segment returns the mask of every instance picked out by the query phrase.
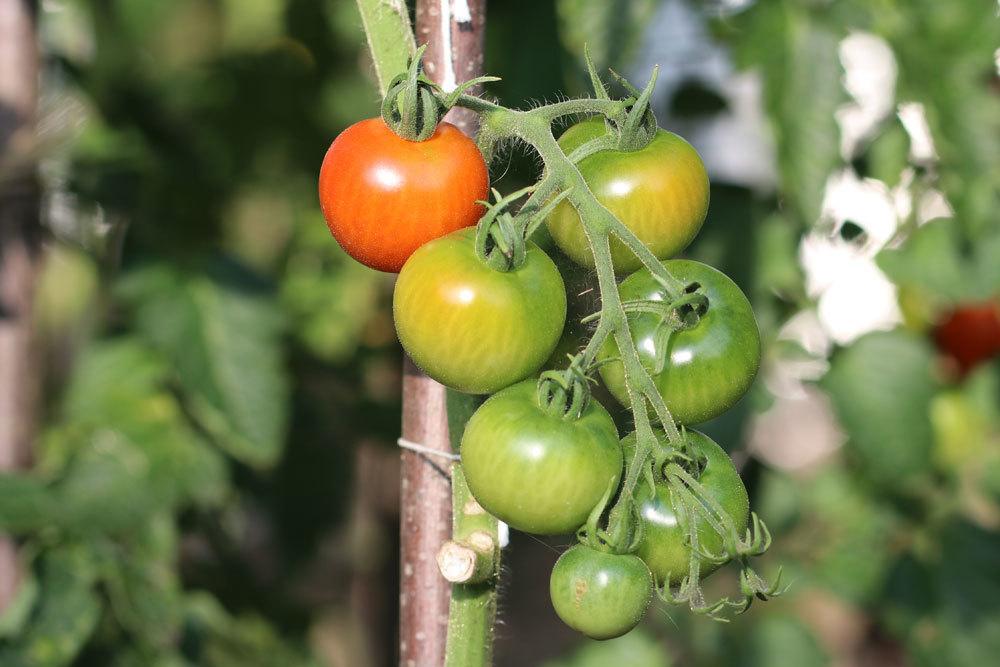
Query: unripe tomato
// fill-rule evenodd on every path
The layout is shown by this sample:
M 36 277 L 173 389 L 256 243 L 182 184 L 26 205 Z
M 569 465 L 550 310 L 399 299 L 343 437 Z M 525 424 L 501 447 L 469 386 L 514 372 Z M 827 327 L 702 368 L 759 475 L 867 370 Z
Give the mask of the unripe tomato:
M 385 272 L 398 272 L 412 253 L 426 242 L 477 222 L 485 209 L 476 201 L 487 199 L 489 182 L 487 166 L 474 142 L 453 125 L 443 121 L 427 141 L 413 142 L 399 137 L 379 117 L 361 121 L 347 128 L 334 140 L 324 158 L 319 177 L 319 199 L 330 231 L 347 253 L 365 265 Z
M 709 203 L 709 182 L 706 170 L 696 150 L 680 136 L 660 129 L 650 144 L 640 150 L 628 152 L 613 150 L 603 151 L 587 157 L 578 164 L 578 168 L 595 196 L 660 259 L 667 259 L 682 251 L 698 233 L 706 216 Z M 587 267 L 594 267 L 594 261 L 578 213 L 568 201 L 563 201 L 547 219 L 548 228 L 556 244 L 573 260 Z M 584 143 L 606 133 L 604 119 L 595 118 L 582 121 L 568 129 L 559 139 L 559 144 L 567 154 Z M 626 273 L 638 269 L 642 264 L 618 239 L 611 238 L 612 260 L 617 273 Z
M 474 413 L 467 425 L 461 443 L 462 464 L 471 493 L 485 509 L 514 528 L 525 532 L 539 534 L 564 534 L 573 532 L 582 525 L 610 486 L 617 486 L 622 470 L 622 456 L 613 419 L 597 401 L 591 400 L 579 418 L 563 418 L 545 411 L 536 398 L 536 381 L 526 380 L 495 394 Z
M 951 312 L 934 328 L 934 338 L 939 349 L 956 361 L 960 375 L 964 375 L 980 363 L 1000 353 L 1000 301 L 988 301 L 983 303 L 962 305 Z
M 700 285 L 709 302 L 708 309 L 694 328 L 673 333 L 669 341 L 669 355 L 664 370 L 652 376 L 660 393 L 677 423 L 696 424 L 718 416 L 734 405 L 749 389 L 760 365 L 761 353 L 760 335 L 750 303 L 736 284 L 723 273 L 707 265 L 691 260 L 670 260 L 663 264 L 679 281 Z M 661 323 L 658 315 L 642 313 L 628 315 L 629 326 L 642 364 L 652 373 L 655 369 L 657 342 L 656 332 Z M 598 358 L 607 362 L 600 366 L 600 375 L 613 395 L 625 405 L 629 405 L 623 370 L 617 345 L 609 338 Z M 645 268 L 624 279 L 619 288 L 622 300 L 663 300 L 662 287 Z
M 532 243 L 528 243 L 526 258 L 521 266 L 506 272 L 495 270 L 479 259 L 475 249 L 476 229 L 464 229 L 427 243 L 414 253 L 399 275 L 394 291 L 393 310 L 397 334 L 403 347 L 417 365 L 438 382 L 467 393 L 493 393 L 533 374 L 546 362 L 559 340 L 565 323 L 566 299 L 562 278 L 552 261 Z
M 635 496 L 644 529 L 643 537 L 637 552 L 660 583 L 668 581 L 676 586 L 688 572 L 691 550 L 687 540 L 687 527 L 680 525 L 673 503 L 672 492 L 666 484 L 659 484 L 652 490 L 646 482 L 639 482 Z M 731 517 L 736 526 L 738 535 L 742 537 L 749 518 L 749 500 L 745 486 L 731 459 L 719 445 L 700 432 L 687 430 L 687 441 L 690 454 L 704 456 L 704 467 L 697 480 Z M 721 536 L 703 518 L 699 518 L 697 528 L 700 546 L 713 553 L 722 553 L 724 544 Z M 633 454 L 637 438 L 634 432 L 622 439 L 622 446 L 627 461 Z M 702 560 L 700 572 L 703 577 L 715 571 L 720 566 Z M 665 444 L 666 436 L 661 432 L 656 435 Z
M 653 581 L 649 568 L 635 555 L 618 555 L 599 551 L 585 545 L 576 545 L 561 555 L 553 569 L 550 579 L 550 594 L 553 606 L 558 615 L 566 624 L 593 639 L 604 640 L 621 636 L 633 629 L 642 619 L 650 602 L 653 588 Z

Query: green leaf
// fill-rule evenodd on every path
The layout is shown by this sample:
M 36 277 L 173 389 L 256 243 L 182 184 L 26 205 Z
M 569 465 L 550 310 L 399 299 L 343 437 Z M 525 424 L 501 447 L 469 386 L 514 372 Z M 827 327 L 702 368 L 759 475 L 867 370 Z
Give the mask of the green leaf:
M 904 170 L 908 165 L 909 137 L 899 121 L 893 118 L 873 140 L 867 151 L 868 165 L 868 171 L 867 175 L 883 182 L 891 188 L 896 187 Z
M 873 502 L 872 497 L 850 473 L 842 469 L 827 469 L 803 486 L 801 502 L 802 519 L 799 524 L 808 543 L 809 569 L 804 575 L 815 579 L 823 586 L 840 597 L 860 606 L 873 603 L 881 593 L 893 556 L 888 536 L 896 524 L 896 517 L 883 505 Z
M 843 32 L 821 9 L 804 7 L 802 3 L 780 2 L 760 2 L 733 21 L 737 61 L 741 67 L 759 69 L 763 75 L 765 102 L 777 144 L 778 162 L 782 189 L 802 226 L 810 226 L 818 219 L 827 179 L 833 170 L 840 165 L 839 130 L 835 118 L 835 110 L 847 98 L 841 84 L 842 69 L 838 55 L 838 45 Z
M 926 224 L 916 229 L 904 243 L 898 248 L 884 250 L 878 254 L 876 260 L 879 267 L 897 285 L 917 288 L 928 298 L 935 298 L 948 302 L 960 301 L 968 287 L 965 276 L 966 270 L 959 250 L 960 230 L 954 220 L 940 219 Z
M 836 411 L 849 436 L 849 446 L 858 459 L 862 473 L 887 488 L 896 489 L 906 486 L 928 470 L 933 442 L 929 413 L 931 400 L 939 386 L 932 374 L 934 351 L 926 339 L 900 331 L 870 333 L 837 354 L 823 383 L 831 398 Z
M 643 33 L 659 4 L 656 0 L 620 0 L 616 2 L 594 2 L 590 0 L 557 0 L 556 6 L 559 22 L 559 33 L 562 41 L 568 51 L 576 56 L 582 66 L 584 62 L 584 46 L 588 47 L 595 63 L 600 67 L 620 68 L 628 64 L 642 37 Z
M 266 466 L 274 462 L 281 450 L 288 418 L 289 381 L 282 357 L 283 322 L 275 299 L 269 292 L 246 287 L 249 278 L 235 266 L 220 264 L 210 273 L 185 273 L 166 265 L 156 265 L 133 272 L 122 281 L 119 292 L 135 307 L 139 331 L 168 357 L 184 391 L 186 401 L 199 422 L 231 455 L 251 465 Z
M 277 664 L 286 667 L 320 667 L 315 661 L 305 656 L 303 652 L 286 642 L 262 619 L 252 616 L 231 616 L 214 597 L 203 594 L 191 594 L 186 601 L 185 629 L 186 633 L 185 642 L 196 649 L 190 658 L 195 664 L 206 667 L 272 667 Z
M 925 300 L 929 300 L 939 307 L 950 306 L 966 302 L 983 300 L 994 297 L 1000 292 L 1000 229 L 985 235 L 977 242 L 969 241 L 965 228 L 955 219 L 937 219 L 915 229 L 900 247 L 881 251 L 876 259 L 879 266 L 897 285 L 917 290 Z
M 102 563 L 102 577 L 107 589 L 113 612 L 123 627 L 130 631 L 138 642 L 158 653 L 169 647 L 178 637 L 181 618 L 181 586 L 175 566 L 177 555 L 177 532 L 173 517 L 168 514 L 161 514 L 119 543 L 107 545 Z
M 57 667 L 71 664 L 94 631 L 100 618 L 101 604 L 94 586 L 97 573 L 97 565 L 93 551 L 85 545 L 71 545 L 51 551 L 40 560 L 40 587 L 38 601 L 27 629 L 9 644 L 0 646 L 0 663 L 6 667 Z
M 752 630 L 742 645 L 736 663 L 742 667 L 784 667 L 791 665 L 798 667 L 822 667 L 829 664 L 830 660 L 817 640 L 806 626 L 800 621 L 792 617 L 772 615 L 764 618 Z
M 40 588 L 38 578 L 33 571 L 26 571 L 19 580 L 14 597 L 0 614 L 0 640 L 5 640 L 15 638 L 24 632 L 31 613 L 37 602 Z M 18 554 L 20 562 L 24 561 L 23 553 Z
M 346 363 L 357 351 L 364 331 L 378 312 L 387 283 L 385 274 L 374 271 L 349 258 L 331 238 L 322 219 L 318 214 L 298 227 L 286 264 L 285 275 L 281 283 L 281 300 L 293 319 L 292 330 L 310 352 L 321 359 L 337 363 Z
M 52 495 L 44 481 L 38 478 L 18 473 L 0 473 L 0 526 L 4 531 L 19 534 L 26 531 L 36 530 L 45 527 L 60 511 L 58 500 Z
M 669 667 L 673 662 L 664 646 L 656 641 L 641 629 L 637 629 L 619 638 L 601 642 L 591 641 L 586 643 L 571 656 L 562 660 L 545 662 L 542 667 L 605 667 L 615 665 L 633 667 Z
M 98 341 L 87 347 L 78 358 L 63 401 L 62 417 L 72 425 L 100 427 L 138 422 L 143 418 L 134 411 L 141 400 L 161 393 L 168 375 L 168 367 L 164 360 L 140 340 L 133 338 L 122 338 L 109 341 Z
M 964 523 L 956 522 L 948 525 L 939 537 L 940 555 L 932 561 L 908 557 L 900 562 L 893 574 L 885 599 L 884 611 L 888 627 L 906 644 L 915 664 L 928 666 L 975 667 L 993 663 L 1000 649 L 1000 581 L 991 576 L 1000 560 L 1000 535 Z
M 154 352 L 137 341 L 128 338 L 92 344 L 82 352 L 64 400 L 63 423 L 46 432 L 40 454 L 41 464 L 31 472 L 0 475 L 0 526 L 15 533 L 57 527 L 79 533 L 116 532 L 143 525 L 156 513 L 190 503 L 215 504 L 223 493 L 226 472 L 221 455 L 190 427 L 174 397 L 161 386 L 167 371 Z

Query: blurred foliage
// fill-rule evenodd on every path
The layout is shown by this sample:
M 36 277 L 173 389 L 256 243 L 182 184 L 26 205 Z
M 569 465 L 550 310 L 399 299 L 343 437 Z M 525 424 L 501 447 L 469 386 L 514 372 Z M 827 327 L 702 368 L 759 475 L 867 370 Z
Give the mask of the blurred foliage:
M 348 261 L 326 232 L 315 201 L 315 172 L 333 135 L 378 109 L 354 2 L 332 0 L 55 0 L 42 4 L 46 217 L 51 236 L 38 294 L 38 326 L 47 355 L 45 412 L 31 472 L 0 474 L 0 527 L 18 537 L 24 574 L 16 601 L 0 618 L 0 665 L 140 667 L 347 664 L 366 667 L 349 625 L 325 622 L 331 608 L 345 614 L 358 577 L 382 578 L 383 634 L 392 632 L 394 534 L 358 521 L 352 468 L 361 443 L 391 446 L 399 429 L 399 359 L 389 311 L 390 278 Z M 984 665 L 1000 653 L 1000 361 L 984 365 L 962 380 L 948 374 L 927 332 L 946 308 L 1000 294 L 1000 92 L 994 59 L 1000 28 L 992 3 L 921 0 L 688 1 L 697 23 L 737 72 L 751 72 L 762 87 L 759 112 L 773 141 L 774 190 L 715 179 L 709 219 L 689 254 L 727 270 L 751 297 L 767 347 L 763 378 L 736 410 L 704 428 L 732 451 L 741 449 L 757 418 L 777 404 L 776 368 L 819 368 L 796 386 L 826 396 L 843 432 L 843 446 L 802 470 L 751 457 L 743 472 L 759 511 L 776 536 L 765 572 L 783 564 L 792 592 L 724 626 L 658 607 L 640 632 L 600 645 L 565 636 L 538 597 L 546 576 L 537 562 L 514 562 L 497 652 L 507 664 L 585 667 L 593 665 Z M 598 62 L 626 72 L 645 47 L 657 46 L 666 6 L 683 0 L 513 1 L 489 4 L 487 70 L 504 78 L 489 90 L 511 107 L 580 92 L 583 43 Z M 818 350 L 783 334 L 788 323 L 817 310 L 800 251 L 804 235 L 841 233 L 821 213 L 831 173 L 847 170 L 912 203 L 872 260 L 894 285 L 905 325 Z M 910 129 L 892 109 L 845 155 L 836 114 L 851 98 L 844 84 L 842 41 L 858 31 L 879 37 L 890 47 L 898 71 L 894 104 L 920 103 L 936 154 L 915 151 Z M 664 123 L 695 127 L 733 111 L 725 82 L 695 78 L 674 89 L 657 112 Z M 492 177 L 504 191 L 533 179 L 536 160 L 515 150 L 496 161 Z M 917 214 L 931 193 L 947 200 L 953 215 L 927 223 Z M 707 582 L 710 595 L 734 584 L 722 572 Z M 384 634 L 368 638 L 377 647 L 396 643 Z M 849 248 L 872 243 L 864 228 Z M 530 630 L 543 644 L 521 642 Z

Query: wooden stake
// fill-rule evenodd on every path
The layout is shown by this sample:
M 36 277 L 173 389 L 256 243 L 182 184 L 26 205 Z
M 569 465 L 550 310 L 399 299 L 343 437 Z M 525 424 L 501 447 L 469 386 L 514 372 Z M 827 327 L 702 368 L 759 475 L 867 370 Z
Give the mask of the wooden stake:
M 436 667 L 444 664 L 451 584 L 439 573 L 436 556 L 442 544 L 451 538 L 451 512 L 450 463 L 447 459 L 404 450 L 402 454 L 401 495 L 400 666 L 405 667 Z M 485 0 L 418 0 L 416 10 L 416 41 L 430 45 L 424 57 L 425 73 L 446 88 L 482 74 Z M 403 438 L 445 452 L 451 452 L 452 444 L 449 428 L 447 390 L 423 374 L 407 358 L 404 369 L 403 392 Z M 446 118 L 471 136 L 476 130 L 474 113 L 455 108 Z

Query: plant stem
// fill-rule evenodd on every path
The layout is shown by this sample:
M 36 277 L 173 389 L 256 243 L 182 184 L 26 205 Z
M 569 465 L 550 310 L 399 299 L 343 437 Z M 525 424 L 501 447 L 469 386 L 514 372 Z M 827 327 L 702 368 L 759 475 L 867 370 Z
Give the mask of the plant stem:
M 452 541 L 469 542 L 474 532 L 493 545 L 491 562 L 485 580 L 451 585 L 444 660 L 416 661 L 417 665 L 444 665 L 448 667 L 487 667 L 492 663 L 493 627 L 495 622 L 500 554 L 497 521 L 471 500 L 460 466 L 452 466 Z M 471 22 L 460 24 L 453 14 L 450 0 L 418 0 L 416 7 L 417 33 L 429 44 L 424 59 L 425 73 L 447 91 L 453 90 L 460 82 L 482 75 L 485 20 L 485 0 L 468 0 Z M 447 413 L 452 449 L 457 452 L 465 425 L 478 403 L 477 399 L 448 389 L 447 396 Z M 479 116 L 475 113 L 457 106 L 446 113 L 445 120 L 453 123 L 471 137 L 479 130 Z M 488 557 L 484 554 L 477 554 L 477 565 Z M 473 567 L 477 579 L 483 569 Z
M 478 537 L 488 543 L 484 546 L 476 543 L 471 550 L 482 567 L 472 567 L 473 572 L 483 571 L 482 575 L 474 578 L 482 580 L 453 584 L 451 598 L 445 662 L 446 667 L 478 667 L 492 664 L 493 628 L 497 606 L 496 583 L 499 571 L 500 549 L 497 540 L 497 520 L 486 512 L 472 497 L 460 465 L 456 464 L 452 471 L 453 505 L 453 539 L 460 545 Z
M 374 65 L 381 95 L 385 94 L 389 83 L 396 74 L 405 71 L 408 59 L 415 50 L 415 41 L 410 25 L 408 10 L 404 0 L 356 0 Z
M 487 107 L 483 115 L 484 128 L 497 137 L 515 136 L 534 148 L 544 163 L 547 176 L 564 190 L 570 190 L 567 199 L 577 210 L 594 257 L 602 303 L 597 331 L 601 337 L 613 335 L 624 367 L 626 386 L 635 418 L 637 441 L 635 456 L 628 464 L 622 491 L 609 519 L 609 534 L 621 537 L 627 524 L 633 491 L 656 441 L 647 410 L 647 402 L 651 405 L 671 444 L 683 453 L 686 449 L 683 439 L 651 376 L 642 364 L 630 332 L 615 277 L 610 248 L 611 234 L 623 241 L 663 283 L 667 298 L 673 300 L 682 294 L 683 283 L 671 275 L 655 255 L 596 198 L 577 167 L 561 149 L 551 132 L 552 107 L 569 108 L 564 102 L 527 111 L 515 111 L 493 106 Z M 600 112 L 612 115 L 624 109 L 622 101 L 594 100 L 575 100 L 574 112 Z M 595 343 L 592 339 L 584 354 L 595 355 L 603 339 Z

